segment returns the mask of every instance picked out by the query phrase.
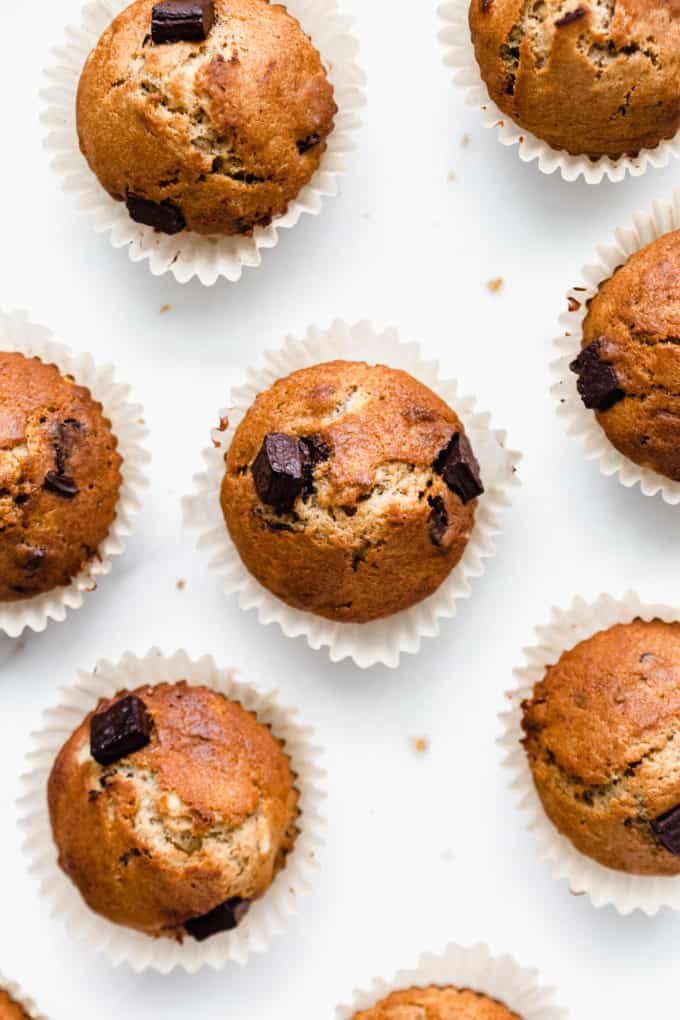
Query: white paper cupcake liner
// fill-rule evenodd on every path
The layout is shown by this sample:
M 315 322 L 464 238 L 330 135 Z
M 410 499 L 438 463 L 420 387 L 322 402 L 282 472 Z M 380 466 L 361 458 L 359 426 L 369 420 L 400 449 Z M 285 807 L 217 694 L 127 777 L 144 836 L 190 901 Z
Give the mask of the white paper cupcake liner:
M 520 743 L 523 736 L 521 702 L 532 695 L 534 685 L 543 678 L 547 667 L 556 663 L 562 654 L 593 634 L 617 624 L 630 622 L 638 617 L 648 621 L 658 618 L 668 622 L 680 621 L 680 610 L 667 605 L 643 603 L 635 592 L 629 591 L 619 599 L 604 593 L 591 604 L 577 597 L 567 610 L 553 607 L 549 624 L 535 628 L 538 638 L 537 644 L 524 650 L 525 664 L 514 671 L 518 686 L 507 695 L 512 708 L 501 715 L 504 732 L 499 742 L 506 752 L 504 765 L 512 775 L 511 788 L 517 792 L 520 809 L 528 816 L 528 827 L 537 836 L 541 859 L 547 859 L 556 878 L 566 879 L 573 893 L 586 893 L 595 907 L 612 906 L 624 916 L 638 909 L 651 917 L 664 906 L 680 910 L 680 877 L 631 875 L 607 868 L 579 852 L 565 836 L 561 835 L 546 815 L 535 787 L 526 754 Z
M 468 18 L 470 0 L 448 0 L 437 9 L 445 27 L 438 33 L 446 51 L 445 64 L 454 70 L 453 81 L 466 89 L 466 104 L 480 109 L 483 127 L 496 128 L 499 141 L 506 146 L 517 145 L 520 159 L 524 162 L 537 161 L 539 169 L 547 175 L 559 171 L 564 180 L 571 182 L 582 176 L 588 184 L 599 184 L 605 177 L 614 182 L 622 181 L 628 173 L 634 177 L 642 175 L 649 167 L 659 168 L 667 166 L 671 157 L 680 158 L 680 132 L 671 139 L 662 141 L 654 149 L 644 149 L 635 157 L 623 156 L 615 160 L 608 157 L 593 160 L 585 156 L 574 156 L 563 150 L 558 150 L 517 124 L 494 103 L 480 74 L 471 39 Z
M 262 250 L 277 245 L 279 229 L 294 227 L 303 213 L 318 215 L 324 197 L 337 195 L 339 177 L 343 174 L 347 154 L 355 148 L 351 137 L 360 123 L 358 112 L 364 104 L 364 75 L 357 63 L 359 44 L 352 32 L 352 19 L 341 14 L 336 0 L 287 0 L 286 8 L 296 17 L 320 53 L 334 89 L 338 112 L 319 169 L 283 214 L 266 227 L 256 227 L 252 236 L 206 237 L 186 231 L 172 237 L 131 221 L 124 203 L 115 201 L 107 194 L 89 168 L 79 148 L 75 119 L 77 87 L 84 63 L 107 26 L 129 4 L 130 0 L 91 0 L 83 8 L 79 25 L 67 27 L 65 43 L 54 50 L 54 61 L 45 73 L 49 85 L 41 93 L 45 108 L 41 119 L 48 129 L 45 144 L 65 190 L 75 193 L 80 207 L 92 216 L 96 231 L 109 234 L 113 248 L 127 247 L 132 262 L 148 261 L 150 270 L 156 277 L 170 271 L 180 284 L 197 277 L 207 287 L 224 278 L 231 282 L 239 280 L 245 267 L 259 267 Z
M 357 1013 L 370 1008 L 393 992 L 413 987 L 440 986 L 452 986 L 480 993 L 501 1002 L 524 1020 L 565 1020 L 567 1012 L 555 1005 L 554 989 L 541 985 L 538 970 L 523 968 L 509 955 L 493 957 L 485 944 L 465 947 L 451 943 L 439 954 L 423 954 L 414 969 L 401 971 L 388 980 L 376 977 L 366 990 L 354 990 L 351 1004 L 339 1006 L 336 1010 L 336 1020 L 352 1020 Z
M 34 1020 L 46 1020 L 40 1012 L 33 999 L 27 997 L 19 985 L 15 982 L 8 980 L 0 970 L 0 991 L 6 991 L 12 1000 L 23 1008 L 27 1015 Z
M 243 966 L 251 954 L 264 952 L 283 929 L 287 918 L 296 912 L 298 897 L 310 887 L 325 833 L 324 793 L 320 749 L 313 744 L 313 731 L 298 721 L 297 710 L 281 706 L 275 692 L 261 692 L 238 680 L 234 671 L 219 669 L 209 655 L 194 662 L 184 650 L 167 657 L 154 648 L 142 659 L 127 651 L 117 665 L 101 660 L 92 673 L 80 672 L 76 683 L 62 691 L 60 703 L 46 712 L 42 729 L 33 735 L 34 749 L 27 755 L 28 771 L 22 778 L 23 794 L 19 802 L 20 824 L 26 833 L 25 847 L 31 868 L 53 916 L 58 916 L 71 935 L 108 956 L 115 966 L 127 962 L 136 973 L 149 968 L 168 974 L 175 966 L 193 974 L 205 965 L 219 970 L 229 961 Z M 284 866 L 263 898 L 253 903 L 246 917 L 235 930 L 218 934 L 201 943 L 188 938 L 181 944 L 171 939 L 152 937 L 114 924 L 90 910 L 71 881 L 59 868 L 48 815 L 46 790 L 48 777 L 59 749 L 101 698 L 111 697 L 120 690 L 183 680 L 193 685 L 205 685 L 254 713 L 286 747 L 299 793 L 299 834 Z
M 670 505 L 680 504 L 680 484 L 650 469 L 639 466 L 624 456 L 615 448 L 598 422 L 594 412 L 585 407 L 578 393 L 576 376 L 568 367 L 581 351 L 582 325 L 588 310 L 588 303 L 597 292 L 600 284 L 606 280 L 638 250 L 669 232 L 680 228 L 680 191 L 675 191 L 670 202 L 654 202 L 649 212 L 635 214 L 632 227 L 619 227 L 614 231 L 613 244 L 597 246 L 598 262 L 583 266 L 580 272 L 580 282 L 569 290 L 567 295 L 568 309 L 560 315 L 559 321 L 562 331 L 553 342 L 560 356 L 550 366 L 556 381 L 551 389 L 558 401 L 558 414 L 566 419 L 568 433 L 581 439 L 587 460 L 597 460 L 604 476 L 616 475 L 625 487 L 639 486 L 644 495 L 651 496 L 658 494 Z
M 97 367 L 90 354 L 76 354 L 54 339 L 49 329 L 32 323 L 24 312 L 5 313 L 0 310 L 0 351 L 20 352 L 28 357 L 37 357 L 46 363 L 56 365 L 62 374 L 72 376 L 78 384 L 88 388 L 94 399 L 100 402 L 118 441 L 118 450 L 123 459 L 121 468 L 122 480 L 115 516 L 108 535 L 99 547 L 97 553 L 70 584 L 23 601 L 0 603 L 0 631 L 14 639 L 26 629 L 42 632 L 50 620 L 64 621 L 68 609 L 80 608 L 85 593 L 96 589 L 96 578 L 109 573 L 112 567 L 111 558 L 125 551 L 125 539 L 132 531 L 133 519 L 140 509 L 141 490 L 147 486 L 145 469 L 150 457 L 141 444 L 147 433 L 143 420 L 143 407 L 129 401 L 130 387 L 115 380 L 115 369 L 111 366 Z
M 246 382 L 232 391 L 229 407 L 220 414 L 229 421 L 225 431 L 213 430 L 211 446 L 204 450 L 205 471 L 194 478 L 194 493 L 184 499 L 185 523 L 198 534 L 198 546 L 210 553 L 210 565 L 223 579 L 226 592 L 238 594 L 241 609 L 255 609 L 262 624 L 277 623 L 287 637 L 304 636 L 312 649 L 328 648 L 332 662 L 351 657 L 361 669 L 381 663 L 396 669 L 402 653 L 416 654 L 423 638 L 438 636 L 441 619 L 455 616 L 458 600 L 469 597 L 471 579 L 484 573 L 484 560 L 495 553 L 493 537 L 500 529 L 499 514 L 510 505 L 510 487 L 517 483 L 515 472 L 521 455 L 505 448 L 506 432 L 490 428 L 490 415 L 476 411 L 474 398 L 458 396 L 458 382 L 440 378 L 438 362 L 423 362 L 418 344 L 401 342 L 395 329 L 379 332 L 367 321 L 351 326 L 336 320 L 327 330 L 311 326 L 302 340 L 288 337 L 282 349 L 265 353 L 263 367 L 250 369 Z M 221 511 L 219 495 L 225 469 L 224 457 L 239 423 L 259 392 L 269 388 L 276 380 L 302 368 L 337 359 L 358 360 L 403 369 L 433 389 L 459 414 L 480 464 L 485 491 L 478 502 L 472 535 L 460 562 L 434 594 L 417 605 L 384 620 L 361 624 L 333 622 L 288 606 L 262 586 L 246 569 L 230 536 Z

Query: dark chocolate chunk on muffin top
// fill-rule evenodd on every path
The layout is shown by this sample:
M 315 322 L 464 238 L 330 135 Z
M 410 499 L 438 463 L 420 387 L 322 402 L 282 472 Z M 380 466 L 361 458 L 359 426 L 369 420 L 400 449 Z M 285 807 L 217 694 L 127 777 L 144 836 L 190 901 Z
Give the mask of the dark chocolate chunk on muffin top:
M 0 602 L 25 599 L 69 583 L 95 554 L 113 522 L 121 479 L 116 439 L 99 403 L 72 379 L 61 375 L 56 367 L 17 353 L 0 353 Z

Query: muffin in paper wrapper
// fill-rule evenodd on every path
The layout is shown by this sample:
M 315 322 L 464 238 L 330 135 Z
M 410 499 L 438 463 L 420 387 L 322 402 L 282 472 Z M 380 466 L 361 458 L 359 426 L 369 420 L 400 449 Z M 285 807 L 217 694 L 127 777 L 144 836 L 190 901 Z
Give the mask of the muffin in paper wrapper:
M 354 991 L 351 1002 L 336 1009 L 335 1020 L 352 1020 L 358 1012 L 369 1009 L 394 991 L 415 987 L 438 986 L 452 986 L 480 993 L 500 1002 L 525 1020 L 566 1020 L 567 1012 L 556 1005 L 553 989 L 542 985 L 537 969 L 522 968 L 510 955 L 494 957 L 484 943 L 466 947 L 451 943 L 439 954 L 422 954 L 414 970 L 402 970 L 389 979 L 375 978 L 368 988 Z
M 27 757 L 28 769 L 22 779 L 23 793 L 19 802 L 20 823 L 26 835 L 24 846 L 44 898 L 69 935 L 106 954 L 114 965 L 126 962 L 136 973 L 150 968 L 166 974 L 176 967 L 193 974 L 206 965 L 219 970 L 229 962 L 244 965 L 252 954 L 266 951 L 272 939 L 282 931 L 288 917 L 296 912 L 299 896 L 311 886 L 325 832 L 323 772 L 320 749 L 314 744 L 312 730 L 298 722 L 296 710 L 281 705 L 275 692 L 262 693 L 240 680 L 233 671 L 219 668 L 209 655 L 193 661 L 185 650 L 166 657 L 156 648 L 140 659 L 127 651 L 117 665 L 101 660 L 92 673 L 80 672 L 74 685 L 63 689 L 59 703 L 45 713 L 42 729 L 33 735 L 33 748 Z M 89 909 L 74 884 L 59 868 L 47 809 L 47 782 L 54 760 L 67 739 L 101 698 L 113 697 L 120 690 L 180 681 L 207 687 L 238 703 L 258 718 L 282 744 L 290 760 L 299 800 L 298 836 L 285 864 L 264 896 L 255 902 L 238 928 L 199 942 L 188 937 L 181 943 L 168 938 L 156 938 L 115 924 Z
M 130 386 L 116 381 L 113 366 L 98 367 L 89 353 L 77 354 L 54 339 L 49 329 L 32 323 L 24 312 L 7 313 L 0 311 L 0 351 L 20 352 L 27 357 L 36 357 L 48 364 L 54 364 L 63 375 L 71 375 L 79 385 L 87 388 L 95 400 L 101 403 L 105 417 L 111 422 L 112 432 L 118 440 L 118 450 L 123 460 L 121 467 L 122 480 L 116 507 L 116 514 L 107 536 L 99 546 L 97 552 L 70 584 L 24 600 L 0 604 L 0 632 L 12 638 L 18 637 L 26 629 L 42 632 L 50 620 L 64 621 L 68 609 L 80 608 L 85 594 L 96 589 L 97 578 L 110 573 L 112 566 L 111 557 L 124 553 L 126 537 L 131 533 L 134 519 L 140 508 L 142 491 L 148 484 L 145 471 L 150 457 L 141 443 L 147 434 L 141 405 L 130 403 Z
M 357 63 L 359 44 L 352 32 L 352 19 L 342 14 L 336 0 L 287 0 L 286 9 L 297 19 L 320 53 L 334 90 L 338 112 L 319 169 L 289 205 L 284 215 L 275 218 L 269 226 L 256 226 L 251 236 L 203 236 L 186 230 L 171 237 L 131 220 L 124 203 L 111 199 L 91 170 L 79 148 L 75 113 L 78 82 L 87 57 L 111 21 L 129 5 L 130 0 L 90 0 L 83 8 L 79 25 L 67 27 L 65 41 L 54 50 L 52 62 L 45 72 L 48 84 L 41 93 L 44 104 L 42 120 L 47 129 L 45 144 L 64 190 L 74 193 L 80 207 L 92 217 L 96 232 L 107 233 L 114 248 L 127 248 L 132 262 L 146 261 L 155 277 L 170 272 L 180 284 L 197 277 L 203 285 L 214 285 L 221 277 L 233 283 L 241 278 L 244 267 L 256 268 L 262 263 L 262 250 L 277 246 L 279 229 L 294 227 L 303 214 L 319 215 L 325 197 L 337 195 L 339 177 L 344 173 L 347 156 L 354 149 L 353 135 L 360 124 L 359 111 L 365 102 L 364 75 Z
M 524 162 L 536 161 L 541 172 L 548 174 L 558 171 L 564 180 L 571 182 L 583 177 L 588 184 L 597 184 L 606 178 L 613 182 L 622 181 L 628 175 L 635 177 L 642 175 L 649 167 L 660 168 L 667 166 L 672 158 L 680 158 L 680 133 L 667 140 L 662 140 L 654 149 L 643 149 L 635 156 L 624 155 L 616 159 L 604 156 L 594 160 L 586 155 L 573 155 L 564 150 L 556 149 L 518 124 L 508 115 L 502 112 L 490 96 L 475 56 L 468 20 L 470 0 L 447 0 L 437 8 L 443 25 L 438 35 L 445 48 L 445 64 L 453 70 L 453 81 L 466 89 L 466 105 L 479 108 L 484 128 L 495 128 L 500 142 L 505 146 L 517 145 L 520 159 Z
M 680 191 L 675 191 L 670 202 L 654 202 L 649 212 L 634 215 L 632 226 L 615 230 L 612 244 L 599 246 L 596 250 L 598 261 L 581 269 L 579 282 L 568 290 L 568 309 L 560 317 L 561 332 L 554 341 L 559 356 L 550 367 L 555 381 L 552 391 L 557 399 L 558 414 L 566 419 L 568 433 L 577 437 L 582 442 L 587 460 L 597 460 L 602 474 L 606 476 L 616 475 L 625 488 L 639 485 L 642 492 L 649 497 L 659 494 L 666 503 L 673 505 L 680 503 L 680 483 L 634 463 L 616 449 L 598 422 L 594 412 L 584 406 L 577 389 L 576 376 L 568 367 L 581 351 L 582 325 L 588 310 L 588 303 L 597 293 L 599 285 L 606 280 L 636 252 L 669 232 L 680 229 Z
M 204 451 L 205 470 L 194 478 L 194 492 L 183 500 L 185 521 L 198 535 L 198 546 L 210 553 L 210 565 L 222 577 L 226 592 L 238 594 L 241 609 L 255 609 L 262 624 L 277 623 L 287 637 L 304 636 L 312 649 L 328 648 L 332 662 L 350 658 L 363 669 L 380 663 L 396 669 L 402 653 L 417 653 L 423 638 L 438 636 L 441 619 L 455 616 L 458 601 L 470 596 L 470 580 L 484 573 L 484 560 L 495 553 L 493 538 L 500 529 L 500 513 L 509 506 L 511 487 L 516 484 L 516 469 L 521 455 L 505 447 L 506 432 L 490 428 L 490 414 L 477 412 L 474 398 L 459 396 L 456 381 L 441 378 L 438 363 L 423 361 L 418 345 L 403 343 L 393 328 L 380 332 L 366 321 L 352 326 L 337 320 L 326 330 L 311 326 L 301 340 L 289 337 L 280 351 L 267 352 L 262 368 L 250 368 L 246 382 L 232 391 L 229 406 L 218 414 L 229 426 L 212 432 L 212 443 Z M 264 588 L 246 569 L 230 536 L 220 506 L 220 489 L 225 469 L 224 459 L 235 431 L 257 394 L 271 386 L 276 380 L 302 368 L 334 360 L 352 360 L 379 363 L 408 372 L 442 397 L 460 416 L 479 463 L 485 491 L 478 501 L 473 530 L 463 556 L 436 592 L 418 604 L 387 618 L 363 624 L 335 622 L 291 607 Z
M 593 634 L 620 623 L 628 623 L 638 618 L 648 621 L 658 618 L 667 622 L 680 622 L 680 611 L 667 605 L 644 603 L 635 592 L 629 591 L 619 599 L 605 593 L 591 603 L 576 597 L 568 609 L 553 608 L 549 624 L 536 628 L 538 643 L 524 650 L 525 664 L 514 671 L 517 685 L 507 696 L 512 707 L 501 716 L 504 731 L 500 743 L 505 753 L 504 765 L 512 775 L 511 787 L 516 794 L 520 808 L 527 818 L 527 824 L 538 840 L 541 858 L 547 859 L 555 877 L 567 880 L 573 893 L 586 893 L 593 905 L 598 908 L 610 905 L 625 916 L 638 909 L 651 917 L 664 906 L 680 910 L 680 876 L 639 876 L 608 868 L 582 854 L 556 828 L 545 813 L 534 784 L 526 753 L 520 743 L 523 736 L 521 701 L 531 697 L 535 684 L 542 679 L 548 666 L 556 663 L 562 654 Z

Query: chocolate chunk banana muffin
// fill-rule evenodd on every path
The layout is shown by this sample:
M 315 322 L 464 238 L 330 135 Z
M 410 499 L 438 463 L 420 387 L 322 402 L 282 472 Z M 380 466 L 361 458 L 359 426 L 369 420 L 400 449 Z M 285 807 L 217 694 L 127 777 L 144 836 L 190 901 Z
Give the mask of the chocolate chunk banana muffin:
M 72 378 L 61 375 L 56 367 L 18 353 L 0 352 L 0 602 L 23 600 L 68 584 L 96 554 L 114 519 L 121 479 L 121 460 L 110 423 L 87 389 L 77 385 Z
M 470 0 L 470 23 L 472 38 L 481 75 L 494 102 L 522 128 L 527 129 L 557 149 L 591 157 L 633 155 L 675 135 L 680 125 L 680 6 L 663 0 Z
M 193 687 L 182 681 L 121 692 L 89 714 L 60 751 L 51 773 L 48 788 L 49 812 L 60 865 L 93 910 L 114 922 L 154 936 L 203 938 L 238 926 L 253 900 L 265 894 L 295 841 L 298 798 L 289 759 L 269 729 L 238 704 L 205 687 Z
M 101 184 L 114 199 L 126 202 L 131 218 L 171 235 L 185 229 L 206 235 L 248 234 L 282 214 L 318 168 L 337 109 L 321 58 L 297 21 L 282 6 L 262 0 L 136 0 L 113 21 L 84 65 L 77 97 L 77 126 L 82 151 Z
M 393 992 L 373 1007 L 355 1015 L 354 1020 L 521 1020 L 518 1015 L 497 1001 L 468 989 L 459 990 L 453 987 L 430 986 L 423 988 L 412 988 L 402 991 Z
M 664 236 L 637 252 L 603 284 L 590 302 L 583 326 L 582 351 L 571 367 L 578 376 L 578 388 L 585 406 L 593 410 L 599 423 L 614 446 L 632 462 L 680 482 L 680 312 L 680 230 Z
M 336 621 L 363 622 L 378 619 L 412 606 L 434 592 L 460 560 L 472 530 L 477 498 L 483 491 L 478 464 L 457 414 L 428 388 L 403 371 L 355 362 L 335 361 L 294 372 L 258 396 L 237 429 L 226 458 L 221 503 L 228 529 L 246 567 L 267 589 L 292 606 Z
M 29 1015 L 21 1004 L 15 1001 L 6 990 L 0 988 L 0 1020 L 30 1020 Z
M 561 656 L 523 704 L 524 744 L 538 794 L 552 823 L 580 851 L 606 867 L 638 875 L 680 875 L 680 624 L 637 620 L 595 634 Z

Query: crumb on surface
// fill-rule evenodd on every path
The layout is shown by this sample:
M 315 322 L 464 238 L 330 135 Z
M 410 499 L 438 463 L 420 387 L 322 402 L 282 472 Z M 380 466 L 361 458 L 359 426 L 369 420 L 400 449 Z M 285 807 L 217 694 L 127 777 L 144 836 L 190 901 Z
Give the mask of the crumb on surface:
M 172 306 L 169 304 L 163 304 L 160 309 L 160 314 L 164 314 L 170 311 Z
M 470 143 L 470 137 L 467 133 L 462 135 L 461 142 L 461 146 L 463 147 L 467 147 Z
M 499 277 L 498 278 L 494 278 L 488 281 L 487 285 L 489 290 L 492 292 L 498 292 L 502 288 L 503 284 L 503 279 Z
M 184 579 L 178 579 L 176 583 L 176 586 L 178 590 L 183 590 L 186 586 L 186 580 Z
M 137 420 L 137 424 L 141 426 L 147 425 L 146 424 L 146 422 L 145 418 L 141 417 Z
M 411 744 L 415 752 L 419 754 L 423 754 L 428 750 L 429 742 L 427 738 L 423 736 L 418 737 L 410 737 Z

